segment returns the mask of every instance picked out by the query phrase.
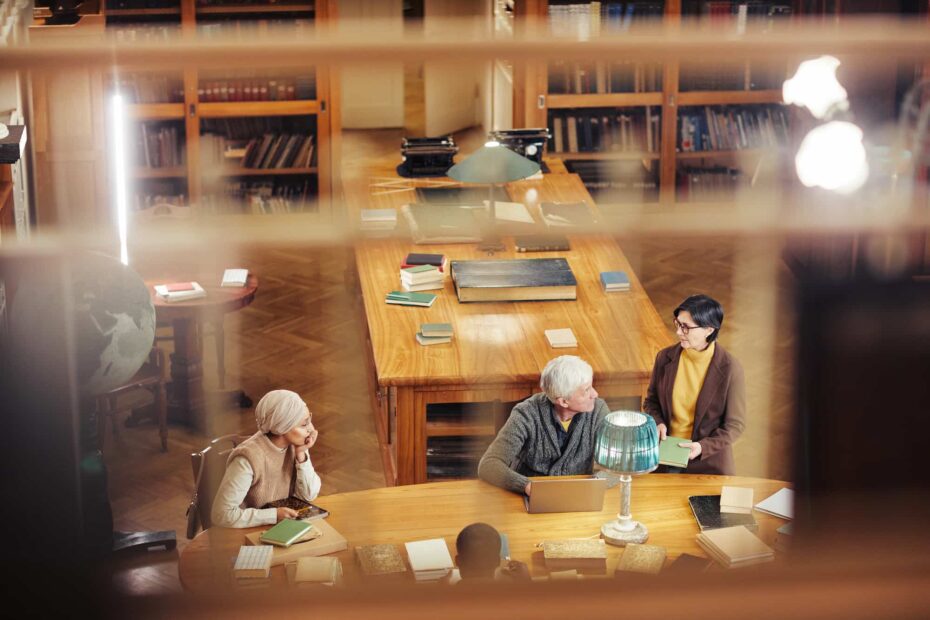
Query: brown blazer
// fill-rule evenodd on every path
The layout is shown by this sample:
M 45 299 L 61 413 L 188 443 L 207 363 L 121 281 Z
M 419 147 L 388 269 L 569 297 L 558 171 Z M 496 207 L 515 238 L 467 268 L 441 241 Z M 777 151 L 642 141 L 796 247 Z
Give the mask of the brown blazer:
M 701 442 L 702 454 L 688 464 L 687 473 L 734 475 L 735 469 L 731 444 L 741 435 L 745 425 L 745 391 L 744 372 L 739 362 L 726 351 L 718 342 L 700 393 L 697 400 L 691 440 Z M 646 397 L 643 404 L 643 410 L 654 418 L 657 424 L 663 423 L 670 428 L 673 389 L 682 350 L 677 344 L 660 351 L 657 355 Z

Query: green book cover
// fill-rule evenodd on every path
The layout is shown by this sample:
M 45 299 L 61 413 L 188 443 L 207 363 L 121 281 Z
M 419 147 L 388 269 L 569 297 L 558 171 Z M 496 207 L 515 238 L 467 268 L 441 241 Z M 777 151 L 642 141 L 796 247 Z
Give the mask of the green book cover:
M 392 291 L 386 295 L 386 302 L 405 305 L 431 306 L 436 298 L 436 294 L 426 293 Z
M 427 272 L 438 271 L 438 268 L 432 265 L 420 265 L 412 267 L 404 268 L 401 271 L 413 274 Z
M 265 543 L 285 547 L 289 546 L 309 530 L 312 526 L 310 523 L 291 519 L 284 519 L 261 535 L 260 540 Z
M 451 323 L 425 323 L 420 325 L 420 333 L 425 336 L 430 337 L 436 337 L 453 336 L 453 329 Z
M 689 442 L 691 440 L 668 436 L 665 440 L 661 441 L 659 447 L 659 463 L 665 465 L 686 468 L 688 464 L 689 460 L 690 449 L 686 447 L 679 447 L 677 443 L 684 442 Z

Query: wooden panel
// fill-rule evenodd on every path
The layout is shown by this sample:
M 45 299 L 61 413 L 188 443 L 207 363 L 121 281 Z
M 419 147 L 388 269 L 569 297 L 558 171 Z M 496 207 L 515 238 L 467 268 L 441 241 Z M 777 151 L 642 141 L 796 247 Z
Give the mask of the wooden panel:
M 652 106 L 661 105 L 663 97 L 662 92 L 652 93 L 623 93 L 570 95 L 572 94 L 550 94 L 547 99 L 547 105 L 549 109 L 560 108 L 615 107 Z
M 269 101 L 267 102 L 211 102 L 199 104 L 199 115 L 203 118 L 223 118 L 238 117 L 304 115 L 315 114 L 321 110 L 318 101 Z
M 660 158 L 660 153 L 629 152 L 605 151 L 607 152 L 549 152 L 550 156 L 566 160 L 656 160 Z
M 722 105 L 745 104 L 776 103 L 782 103 L 782 92 L 778 90 L 762 90 L 758 91 L 702 91 L 680 92 L 678 96 L 679 106 L 702 105 Z
M 184 119 L 184 103 L 155 103 L 153 104 L 129 104 L 127 107 L 128 117 L 133 120 Z

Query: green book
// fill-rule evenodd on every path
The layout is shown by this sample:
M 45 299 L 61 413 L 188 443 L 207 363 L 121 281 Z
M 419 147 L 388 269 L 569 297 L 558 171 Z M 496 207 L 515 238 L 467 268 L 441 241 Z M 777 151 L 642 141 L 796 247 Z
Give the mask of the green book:
M 392 291 L 386 295 L 386 303 L 391 304 L 430 307 L 437 297 L 435 294 L 427 293 Z
M 432 265 L 418 265 L 416 266 L 409 267 L 401 269 L 404 272 L 414 274 L 427 272 L 438 271 L 438 268 Z
M 453 329 L 451 323 L 425 323 L 420 325 L 420 332 L 423 336 L 430 337 L 451 337 L 453 334 Z
M 260 538 L 261 542 L 283 547 L 288 547 L 306 533 L 313 526 L 308 522 L 289 519 L 284 519 L 268 530 L 262 533 Z
M 689 442 L 692 440 L 668 436 L 667 435 L 666 439 L 661 441 L 659 447 L 659 463 L 665 465 L 686 468 L 689 461 L 690 448 L 686 447 L 679 447 L 677 443 L 684 442 Z

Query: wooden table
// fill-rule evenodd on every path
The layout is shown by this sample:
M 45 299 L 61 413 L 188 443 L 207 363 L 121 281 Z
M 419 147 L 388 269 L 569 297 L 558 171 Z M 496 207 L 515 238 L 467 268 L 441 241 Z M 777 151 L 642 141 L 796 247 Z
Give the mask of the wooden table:
M 201 430 L 206 430 L 204 402 L 202 351 L 202 322 L 213 323 L 216 347 L 219 383 L 223 398 L 236 402 L 242 406 L 251 406 L 251 400 L 240 390 L 225 391 L 224 334 L 223 321 L 226 314 L 237 311 L 249 305 L 254 298 L 258 287 L 258 277 L 251 273 L 245 287 L 222 287 L 218 285 L 222 278 L 222 273 L 193 277 L 189 273 L 180 275 L 176 274 L 146 280 L 155 307 L 157 324 L 173 326 L 174 352 L 171 356 L 171 381 L 168 391 L 168 415 L 170 419 L 183 422 Z M 206 297 L 189 301 L 169 303 L 154 293 L 153 285 L 196 280 L 206 291 Z
M 368 490 L 319 497 L 317 503 L 331 512 L 327 522 L 348 539 L 349 549 L 334 555 L 342 561 L 347 585 L 358 584 L 362 578 L 353 553 L 354 546 L 377 544 L 396 544 L 432 538 L 444 538 L 454 559 L 456 537 L 462 528 L 473 522 L 487 522 L 508 535 L 512 558 L 527 563 L 533 576 L 547 575 L 537 544 L 544 540 L 598 536 L 602 524 L 616 517 L 619 506 L 619 485 L 607 491 L 602 512 L 526 514 L 521 496 L 475 480 L 464 480 Z M 719 494 L 722 484 L 753 487 L 755 501 L 760 501 L 788 484 L 780 481 L 730 476 L 652 474 L 634 478 L 632 492 L 632 515 L 649 529 L 648 543 L 666 547 L 669 562 L 682 553 L 707 557 L 695 540 L 699 530 L 688 503 L 689 495 Z M 230 587 L 232 560 L 245 540 L 246 533 L 263 529 L 236 530 L 216 527 L 202 532 L 181 551 L 179 563 L 179 578 L 185 590 L 200 592 Z M 773 545 L 776 529 L 786 521 L 754 510 L 759 526 L 758 536 L 769 545 Z M 623 548 L 608 545 L 608 575 L 613 573 Z M 284 565 L 272 567 L 272 579 L 280 585 L 286 585 Z M 407 581 L 414 581 L 408 570 Z
M 429 421 L 426 408 L 438 403 L 486 403 L 519 401 L 538 391 L 539 373 L 549 360 L 561 354 L 579 355 L 594 367 L 594 386 L 606 400 L 626 398 L 626 406 L 637 408 L 647 387 L 656 353 L 673 340 L 616 241 L 606 235 L 570 236 L 571 251 L 532 253 L 532 257 L 566 257 L 578 281 L 578 297 L 576 301 L 458 303 L 450 277 L 432 308 L 408 307 L 385 304 L 385 293 L 399 289 L 399 265 L 408 252 L 442 253 L 454 260 L 489 258 L 473 244 L 415 245 L 400 234 L 396 238 L 360 241 L 354 249 L 368 328 L 373 372 L 378 396 L 376 405 L 379 433 L 385 452 L 389 483 L 406 484 L 427 482 L 427 443 L 429 437 L 493 435 L 497 428 L 492 415 L 455 423 Z M 415 186 L 437 184 L 436 180 L 400 180 L 387 169 L 365 183 L 346 183 L 347 203 L 353 207 L 392 208 L 416 201 Z M 507 187 L 512 199 L 521 201 L 535 192 L 538 201 L 593 202 L 577 175 L 556 172 L 539 180 L 511 183 Z M 425 322 L 452 323 L 455 335 L 451 344 L 422 347 L 414 340 L 420 324 Z M 599 282 L 600 271 L 623 270 L 630 275 L 631 291 L 605 294 Z M 571 327 L 579 343 L 577 348 L 552 349 L 545 338 L 544 329 Z M 493 258 L 527 258 L 526 254 L 514 252 L 512 240 L 505 238 L 508 249 L 495 254 Z

